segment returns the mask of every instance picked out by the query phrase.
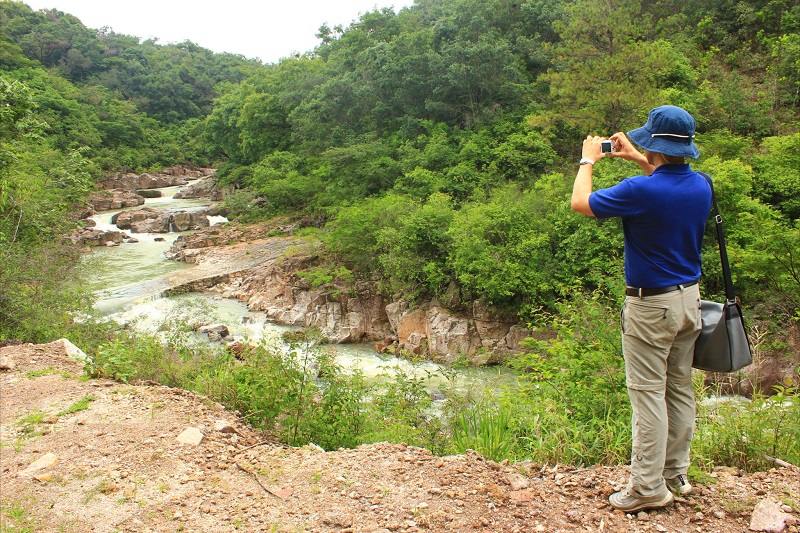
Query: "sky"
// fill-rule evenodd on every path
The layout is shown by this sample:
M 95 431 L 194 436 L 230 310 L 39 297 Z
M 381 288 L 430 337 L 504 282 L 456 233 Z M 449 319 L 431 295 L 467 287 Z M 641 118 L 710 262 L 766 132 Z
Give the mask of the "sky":
M 159 44 L 177 43 L 189 40 L 212 51 L 240 54 L 248 58 L 258 58 L 265 63 L 274 63 L 285 57 L 312 50 L 320 43 L 315 36 L 323 22 L 332 28 L 340 24 L 346 27 L 362 13 L 383 7 L 394 7 L 395 12 L 414 4 L 413 0 L 225 0 L 219 1 L 185 0 L 22 0 L 33 9 L 54 8 L 77 17 L 87 27 L 97 29 L 108 26 L 117 33 L 136 36 L 142 39 L 157 38 Z

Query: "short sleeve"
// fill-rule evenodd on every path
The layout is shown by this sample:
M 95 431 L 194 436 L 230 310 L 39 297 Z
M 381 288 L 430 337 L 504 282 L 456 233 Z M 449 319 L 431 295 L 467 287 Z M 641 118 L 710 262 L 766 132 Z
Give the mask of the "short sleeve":
M 639 204 L 636 200 L 634 189 L 631 179 L 627 179 L 614 186 L 596 191 L 591 194 L 589 198 L 589 205 L 595 217 L 600 218 L 624 217 L 633 216 L 639 213 Z

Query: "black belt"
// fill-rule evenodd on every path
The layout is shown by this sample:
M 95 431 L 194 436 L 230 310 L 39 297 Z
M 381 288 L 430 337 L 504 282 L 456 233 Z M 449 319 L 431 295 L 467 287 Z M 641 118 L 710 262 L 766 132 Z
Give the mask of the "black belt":
M 658 295 L 667 293 L 679 290 L 696 285 L 698 280 L 683 284 L 657 288 L 640 288 L 627 286 L 626 291 L 626 295 L 631 296 L 642 297 Z

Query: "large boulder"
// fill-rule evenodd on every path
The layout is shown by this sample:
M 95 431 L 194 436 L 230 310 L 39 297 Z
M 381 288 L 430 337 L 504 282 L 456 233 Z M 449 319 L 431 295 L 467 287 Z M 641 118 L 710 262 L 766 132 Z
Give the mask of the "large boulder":
M 209 227 L 210 224 L 206 212 L 193 212 L 179 211 L 171 213 L 171 217 L 170 221 L 172 225 L 171 230 L 181 232 L 191 230 L 196 230 Z
M 194 212 L 161 210 L 149 208 L 143 208 L 138 210 L 126 211 L 114 215 L 110 221 L 120 229 L 127 229 L 135 233 L 167 233 L 173 231 L 180 231 L 195 230 L 208 227 L 209 223 L 206 213 L 202 211 Z
M 145 203 L 145 197 L 128 190 L 120 190 L 117 189 L 109 191 L 101 191 L 94 194 L 86 200 L 92 211 L 99 212 L 131 207 L 136 207 Z
M 86 227 L 86 228 L 75 230 L 69 237 L 71 243 L 76 245 L 97 246 L 116 246 L 123 242 L 125 237 L 122 232 L 113 230 L 107 231 Z
M 170 214 L 168 211 L 149 208 L 144 208 L 138 210 L 126 211 L 116 214 L 112 217 L 111 222 L 121 229 L 126 229 L 136 233 L 168 233 L 170 230 Z

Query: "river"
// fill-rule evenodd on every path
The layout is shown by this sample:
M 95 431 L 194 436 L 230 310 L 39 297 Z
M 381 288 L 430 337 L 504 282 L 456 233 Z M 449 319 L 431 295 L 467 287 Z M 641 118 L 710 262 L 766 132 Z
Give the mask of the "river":
M 128 233 L 139 242 L 110 247 L 100 247 L 84 257 L 84 283 L 92 289 L 96 297 L 94 306 L 98 313 L 121 324 L 129 324 L 142 331 L 155 332 L 166 320 L 174 318 L 227 325 L 232 338 L 241 342 L 266 342 L 280 349 L 285 347 L 281 339 L 283 333 L 296 328 L 276 324 L 266 319 L 264 313 L 251 311 L 241 302 L 203 293 L 193 293 L 167 297 L 161 295 L 170 286 L 167 276 L 181 270 L 192 268 L 191 264 L 167 260 L 164 253 L 181 233 L 153 234 Z M 453 386 L 459 389 L 498 389 L 505 386 L 515 386 L 515 374 L 504 367 L 448 369 L 429 361 L 413 362 L 377 352 L 371 344 L 337 344 L 324 347 L 333 351 L 337 363 L 347 369 L 359 369 L 366 378 L 376 380 L 390 378 L 398 372 L 424 380 L 433 395 L 440 387 Z M 162 188 L 162 198 L 146 199 L 144 206 L 98 213 L 93 217 L 99 229 L 119 229 L 111 223 L 112 216 L 121 211 L 147 207 L 189 211 L 208 208 L 211 202 L 201 199 L 174 199 L 179 187 Z M 224 217 L 208 217 L 211 224 L 225 223 Z M 198 339 L 207 342 L 207 336 L 198 334 Z

